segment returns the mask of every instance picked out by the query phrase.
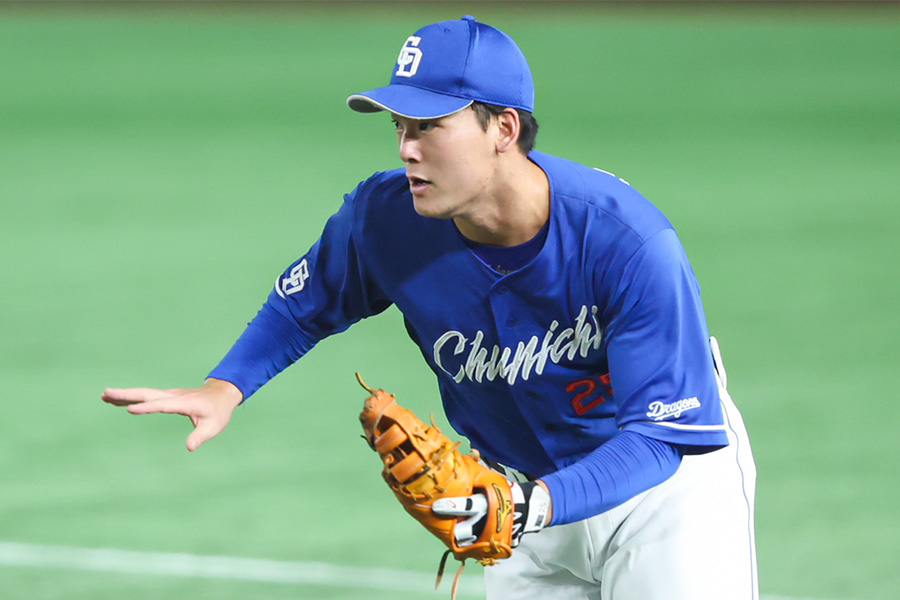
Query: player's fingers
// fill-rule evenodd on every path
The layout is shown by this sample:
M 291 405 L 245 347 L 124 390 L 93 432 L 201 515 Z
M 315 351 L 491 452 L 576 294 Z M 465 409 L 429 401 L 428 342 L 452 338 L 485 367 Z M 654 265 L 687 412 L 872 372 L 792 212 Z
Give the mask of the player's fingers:
M 483 514 L 487 512 L 487 500 L 483 494 L 477 494 L 467 497 L 458 497 L 442 498 L 434 501 L 432 505 L 432 511 L 436 514 L 444 516 L 461 517 L 465 517 Z
M 153 400 L 148 400 L 138 403 L 129 404 L 127 407 L 128 412 L 132 414 L 150 414 L 155 413 L 178 414 L 184 415 L 192 418 L 201 416 L 202 406 L 198 403 L 187 396 L 179 397 L 171 397 L 171 396 Z
M 118 398 L 114 396 L 104 394 L 100 396 L 102 401 L 112 405 L 122 407 L 142 402 L 139 400 L 124 398 Z
M 164 390 L 149 388 L 128 388 L 124 389 L 114 388 L 108 388 L 101 394 L 101 400 L 108 403 L 118 406 L 125 406 L 158 399 L 171 396 L 179 390 Z
M 186 443 L 187 449 L 192 452 L 204 443 L 219 434 L 224 429 L 224 425 L 221 425 L 211 419 L 202 419 L 197 421 L 195 429 L 188 437 Z
M 458 546 L 462 547 L 469 546 L 475 543 L 483 531 L 486 521 L 486 513 L 479 515 L 474 515 L 462 520 L 457 521 L 454 527 L 454 536 Z

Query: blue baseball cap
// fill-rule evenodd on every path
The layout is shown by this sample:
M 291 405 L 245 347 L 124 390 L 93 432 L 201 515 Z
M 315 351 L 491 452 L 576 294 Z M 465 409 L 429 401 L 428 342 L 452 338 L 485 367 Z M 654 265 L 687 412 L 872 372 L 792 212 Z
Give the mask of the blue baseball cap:
M 412 119 L 430 119 L 450 115 L 470 105 L 475 101 L 533 112 L 535 91 L 531 72 L 524 55 L 510 36 L 491 26 L 475 21 L 474 17 L 468 15 L 459 20 L 445 21 L 427 25 L 408 38 L 402 46 L 389 85 L 349 96 L 346 101 L 350 108 L 361 113 L 387 111 Z

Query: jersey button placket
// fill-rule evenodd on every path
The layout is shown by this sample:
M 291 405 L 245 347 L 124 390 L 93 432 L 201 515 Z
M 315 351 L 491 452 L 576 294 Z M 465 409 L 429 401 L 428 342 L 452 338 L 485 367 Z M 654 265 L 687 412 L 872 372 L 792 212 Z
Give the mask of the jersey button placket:
M 504 282 L 500 282 L 493 289 L 490 296 L 490 301 L 496 328 L 502 346 L 515 348 L 517 341 L 513 339 L 514 333 L 509 331 L 517 325 L 517 319 L 511 314 L 513 310 L 513 305 L 515 301 L 515 294 L 510 293 L 510 287 Z

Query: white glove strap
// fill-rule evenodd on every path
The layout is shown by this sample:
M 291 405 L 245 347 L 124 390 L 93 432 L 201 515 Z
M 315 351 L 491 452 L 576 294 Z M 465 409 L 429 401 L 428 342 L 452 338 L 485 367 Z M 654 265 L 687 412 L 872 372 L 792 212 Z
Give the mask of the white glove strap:
M 548 519 L 551 502 L 550 494 L 542 485 L 536 484 L 533 489 L 529 503 L 528 520 L 526 523 L 524 533 L 537 531 L 546 526 Z

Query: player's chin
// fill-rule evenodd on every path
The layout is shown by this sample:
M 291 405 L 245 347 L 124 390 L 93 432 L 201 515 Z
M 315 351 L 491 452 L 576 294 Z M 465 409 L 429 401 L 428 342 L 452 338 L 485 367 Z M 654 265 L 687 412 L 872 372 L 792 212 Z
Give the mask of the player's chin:
M 421 216 L 430 218 L 445 219 L 451 218 L 451 214 L 445 202 L 441 202 L 440 198 L 436 194 L 423 193 L 421 194 L 413 194 L 414 210 Z

